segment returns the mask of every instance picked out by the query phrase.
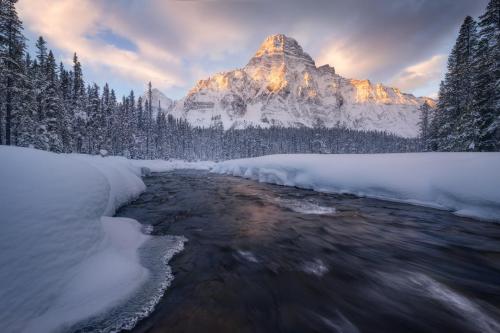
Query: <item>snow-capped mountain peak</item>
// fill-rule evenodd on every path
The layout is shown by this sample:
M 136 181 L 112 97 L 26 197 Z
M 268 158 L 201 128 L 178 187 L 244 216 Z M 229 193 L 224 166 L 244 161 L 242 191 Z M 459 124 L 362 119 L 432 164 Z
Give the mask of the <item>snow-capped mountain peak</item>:
M 306 53 L 303 50 L 296 40 L 281 34 L 270 36 L 263 42 L 255 54 L 244 68 L 245 73 L 251 78 L 256 81 L 266 83 L 269 91 L 276 92 L 287 87 L 289 82 L 294 79 L 288 74 L 293 74 L 304 71 L 303 75 L 305 80 L 308 80 L 309 76 L 306 71 L 315 68 L 314 60 Z
M 268 37 L 261 45 L 246 67 L 248 68 L 256 64 L 260 64 L 262 60 L 269 60 L 275 58 L 280 61 L 284 61 L 292 59 L 296 59 L 301 61 L 308 65 L 315 66 L 314 60 L 306 53 L 295 39 L 286 36 L 282 34 L 276 34 Z
M 267 37 L 244 68 L 216 74 L 204 80 L 200 80 L 194 88 L 190 90 L 186 97 L 175 103 L 171 111 L 175 116 L 184 118 L 198 126 L 209 126 L 215 122 L 221 122 L 224 128 L 244 128 L 251 125 L 265 127 L 273 126 L 300 127 L 307 126 L 343 127 L 360 130 L 377 130 L 390 132 L 407 137 L 415 137 L 418 133 L 419 108 L 426 99 L 403 93 L 399 89 L 387 87 L 381 84 L 374 84 L 367 80 L 346 79 L 337 74 L 331 65 L 316 66 L 314 60 L 305 52 L 296 40 L 281 34 Z

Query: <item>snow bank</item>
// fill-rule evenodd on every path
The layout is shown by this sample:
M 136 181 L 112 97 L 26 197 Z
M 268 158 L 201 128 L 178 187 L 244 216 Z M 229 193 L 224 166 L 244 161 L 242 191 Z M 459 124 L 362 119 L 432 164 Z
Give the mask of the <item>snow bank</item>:
M 217 164 L 212 168 L 213 172 L 228 174 L 281 185 L 294 186 L 326 192 L 346 193 L 389 200 L 393 200 L 451 210 L 460 215 L 492 220 L 500 220 L 500 153 L 416 153 L 410 154 L 332 155 L 299 154 L 295 155 L 273 155 L 254 158 L 227 161 Z
M 68 156 L 89 164 L 99 170 L 105 177 L 109 184 L 109 199 L 108 204 L 103 215 L 112 216 L 118 208 L 124 204 L 129 202 L 134 199 L 145 190 L 145 186 L 141 179 L 141 172 L 140 167 L 133 164 L 132 161 L 122 157 L 110 157 L 102 158 L 101 156 L 83 155 L 72 154 Z
M 57 154 L 30 149 L 0 146 L 0 323 L 4 332 L 49 332 L 66 328 L 83 319 L 91 317 L 123 301 L 147 280 L 149 271 L 141 265 L 137 251 L 151 237 L 142 233 L 140 224 L 135 220 L 111 217 L 117 208 L 139 195 L 146 188 L 140 177 L 140 168 L 124 158 Z

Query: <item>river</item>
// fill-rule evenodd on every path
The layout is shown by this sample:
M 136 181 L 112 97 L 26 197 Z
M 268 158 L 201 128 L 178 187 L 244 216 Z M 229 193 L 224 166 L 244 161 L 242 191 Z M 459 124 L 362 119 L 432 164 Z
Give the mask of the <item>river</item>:
M 239 178 L 213 174 L 204 171 L 185 170 L 152 175 L 145 179 L 147 191 L 134 202 L 120 210 L 117 215 L 132 218 L 152 226 L 152 235 L 178 235 L 187 238 L 184 249 L 169 262 L 175 278 L 150 316 L 138 323 L 134 332 L 500 332 L 500 225 L 456 216 L 446 211 L 347 195 L 324 194 L 312 191 L 255 182 Z

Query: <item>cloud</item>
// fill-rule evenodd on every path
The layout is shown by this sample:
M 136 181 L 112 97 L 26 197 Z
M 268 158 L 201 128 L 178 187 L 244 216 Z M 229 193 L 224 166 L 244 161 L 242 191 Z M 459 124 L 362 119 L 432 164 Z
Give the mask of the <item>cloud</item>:
M 28 30 L 45 36 L 51 44 L 68 57 L 75 51 L 79 54 L 85 67 L 92 66 L 91 80 L 112 75 L 137 85 L 150 80 L 161 89 L 174 89 L 178 97 L 182 96 L 181 91 L 187 92 L 203 74 L 244 66 L 263 40 L 270 34 L 283 33 L 295 38 L 319 64 L 330 63 L 343 76 L 385 82 L 396 81 L 410 90 L 418 84 L 403 83 L 403 73 L 415 64 L 438 54 L 447 54 L 452 46 L 461 22 L 466 15 L 478 15 L 485 7 L 488 0 L 380 0 L 376 1 L 356 0 L 277 0 L 273 1 L 251 0 L 235 1 L 223 0 L 201 1 L 134 0 L 19 0 L 20 15 Z M 406 75 L 413 82 L 419 81 Z
M 435 85 L 443 78 L 446 67 L 446 56 L 441 54 L 439 55 L 435 55 L 428 59 L 416 64 L 406 67 L 391 80 L 392 85 L 399 88 L 404 91 L 415 91 L 429 86 L 430 85 Z
M 180 60 L 162 49 L 158 48 L 131 34 L 127 36 L 121 35 L 120 27 L 117 20 L 110 20 L 103 8 L 88 0 L 24 0 L 19 2 L 19 10 L 23 20 L 29 29 L 45 37 L 50 43 L 50 47 L 54 46 L 70 56 L 73 52 L 77 52 L 82 62 L 87 66 L 97 67 L 97 71 L 103 70 L 122 77 L 132 81 L 145 82 L 152 80 L 167 86 L 182 82 L 182 76 L 172 68 L 180 64 Z M 128 40 L 133 40 L 138 50 L 133 50 L 118 47 L 101 36 L 109 35 L 102 32 L 109 32 Z
M 367 54 L 358 50 L 346 40 L 339 40 L 323 48 L 320 52 L 316 62 L 320 65 L 328 64 L 335 67 L 337 73 L 348 78 L 358 78 L 362 79 L 367 78 L 374 69 L 382 65 L 385 61 L 384 54 L 376 53 Z

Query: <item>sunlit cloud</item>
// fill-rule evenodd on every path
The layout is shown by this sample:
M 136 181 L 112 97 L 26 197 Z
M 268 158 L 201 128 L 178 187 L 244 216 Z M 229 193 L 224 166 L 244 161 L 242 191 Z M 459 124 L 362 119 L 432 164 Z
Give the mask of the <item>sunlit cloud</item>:
M 129 35 L 137 46 L 137 52 L 120 48 L 99 37 L 102 31 L 109 30 L 120 35 L 120 27 L 116 20 L 107 20 L 107 16 L 101 7 L 88 0 L 22 0 L 19 4 L 19 11 L 25 23 L 32 30 L 43 36 L 54 46 L 69 54 L 77 52 L 81 60 L 87 65 L 98 67 L 102 66 L 102 69 L 134 81 L 143 82 L 152 80 L 167 86 L 182 82 L 182 76 L 174 71 L 169 71 L 168 66 L 179 65 L 180 60 L 163 50 L 140 39 Z M 160 59 L 164 64 L 158 63 Z
M 352 46 L 347 40 L 341 40 L 328 45 L 322 49 L 316 62 L 320 65 L 328 64 L 335 67 L 337 73 L 348 78 L 355 78 L 364 79 L 369 78 L 371 71 L 385 63 L 384 54 L 379 52 L 367 53 L 361 51 Z
M 428 59 L 416 64 L 409 66 L 396 75 L 391 81 L 391 85 L 399 88 L 404 91 L 413 91 L 425 88 L 431 86 L 437 86 L 437 83 L 443 78 L 446 67 L 446 55 L 435 55 Z M 433 97 L 437 94 L 433 93 Z

